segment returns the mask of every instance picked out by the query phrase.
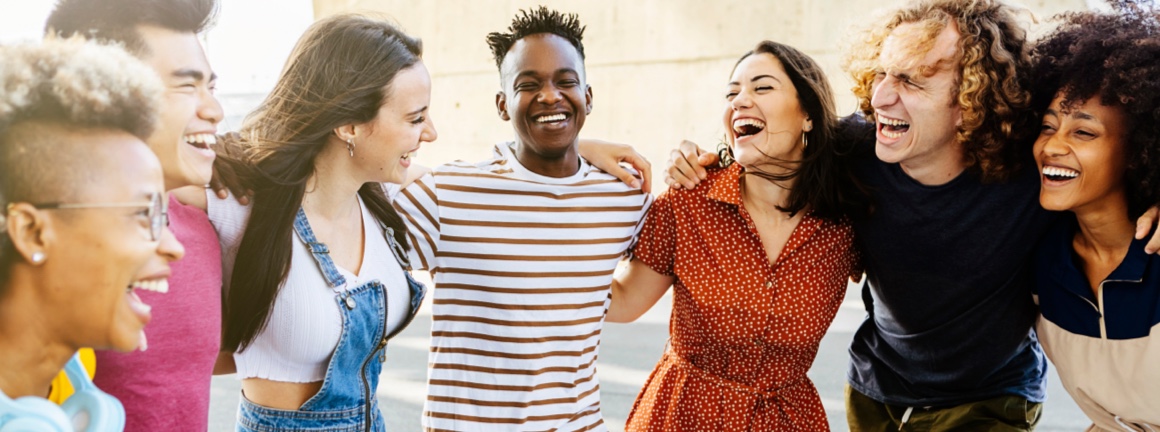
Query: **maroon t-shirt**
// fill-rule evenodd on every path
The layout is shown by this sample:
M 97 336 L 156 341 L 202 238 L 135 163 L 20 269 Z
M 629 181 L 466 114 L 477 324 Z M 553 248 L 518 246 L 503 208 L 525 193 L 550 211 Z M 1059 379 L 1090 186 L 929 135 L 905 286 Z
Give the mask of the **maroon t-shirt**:
M 137 290 L 137 295 L 152 308 L 152 319 L 145 328 L 148 344 L 146 352 L 119 353 L 110 351 L 97 351 L 97 369 L 94 380 L 98 387 L 119 399 L 124 405 L 127 419 L 125 431 L 207 431 L 212 370 L 220 347 L 221 319 L 221 269 L 220 250 L 217 236 L 204 211 L 181 204 L 171 197 L 169 204 L 170 229 L 185 248 L 185 257 L 171 264 L 172 274 L 169 279 L 169 293 L 160 293 Z

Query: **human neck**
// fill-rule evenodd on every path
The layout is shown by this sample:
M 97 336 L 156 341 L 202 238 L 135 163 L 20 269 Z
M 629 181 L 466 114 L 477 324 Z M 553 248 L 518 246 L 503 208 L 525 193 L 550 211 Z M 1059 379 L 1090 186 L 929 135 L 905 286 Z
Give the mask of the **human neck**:
M 911 160 L 900 161 L 900 166 L 906 175 L 925 186 L 936 186 L 946 184 L 960 175 L 966 168 L 966 163 L 963 156 L 962 145 L 956 142 L 945 145 L 943 150 L 937 151 L 933 154 Z
M 52 314 L 27 305 L 38 304 L 36 299 L 13 292 L 15 288 L 32 281 L 14 271 L 7 286 L 2 289 L 8 293 L 0 301 L 0 354 L 0 390 L 11 399 L 26 396 L 47 397 L 53 379 L 61 370 L 77 349 L 60 342 L 53 342 L 55 338 L 51 336 L 52 323 L 49 318 Z M 35 291 L 26 289 L 21 292 Z
M 789 194 L 797 179 L 782 182 L 778 182 L 755 175 L 743 175 L 741 179 L 741 195 L 746 211 L 755 216 L 764 216 L 772 221 L 779 222 L 790 219 L 789 214 L 779 210 L 778 206 L 784 207 L 788 205 Z
M 1087 262 L 1094 262 L 1118 265 L 1126 255 L 1134 236 L 1135 227 L 1128 216 L 1126 199 L 1122 195 L 1095 202 L 1074 210 L 1079 228 L 1073 241 L 1073 246 L 1077 254 Z
M 352 165 L 348 154 L 344 152 L 340 154 L 323 150 L 316 158 L 314 174 L 308 179 L 302 205 L 309 214 L 332 220 L 344 220 L 353 212 L 359 211 L 358 200 L 358 191 L 365 183 L 351 174 L 357 171 Z M 339 146 L 327 146 L 328 150 Z
M 523 167 L 536 174 L 547 177 L 558 178 L 565 178 L 576 174 L 579 170 L 579 157 L 575 141 L 566 151 L 558 155 L 545 154 L 537 152 L 530 146 L 518 141 L 512 151 L 517 160 Z

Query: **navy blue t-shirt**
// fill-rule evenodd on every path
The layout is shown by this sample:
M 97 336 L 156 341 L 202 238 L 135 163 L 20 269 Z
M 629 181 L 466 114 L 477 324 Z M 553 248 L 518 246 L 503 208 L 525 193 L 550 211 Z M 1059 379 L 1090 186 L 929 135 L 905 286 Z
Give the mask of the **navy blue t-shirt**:
M 1031 160 L 1008 182 L 984 184 L 969 170 L 944 185 L 925 186 L 906 175 L 898 164 L 879 161 L 871 152 L 857 164 L 858 177 L 872 189 L 875 211 L 869 218 L 854 223 L 866 270 L 873 305 L 868 317 L 853 336 L 848 380 L 853 389 L 877 401 L 898 406 L 950 406 L 1013 394 L 1038 403 L 1045 399 L 1046 360 L 1032 330 L 1037 314 L 1031 292 L 1033 281 L 1033 251 L 1056 215 L 1041 209 L 1038 202 L 1039 176 Z

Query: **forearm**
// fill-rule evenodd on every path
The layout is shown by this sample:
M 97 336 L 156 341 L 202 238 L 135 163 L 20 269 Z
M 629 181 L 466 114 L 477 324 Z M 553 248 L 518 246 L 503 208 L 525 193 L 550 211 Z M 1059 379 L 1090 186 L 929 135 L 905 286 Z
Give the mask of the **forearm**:
M 611 288 L 611 301 L 606 318 L 606 322 L 625 323 L 634 321 L 650 309 L 664 294 L 673 283 L 674 278 L 657 273 L 639 261 L 635 260 L 629 263 L 628 267 L 614 278 Z

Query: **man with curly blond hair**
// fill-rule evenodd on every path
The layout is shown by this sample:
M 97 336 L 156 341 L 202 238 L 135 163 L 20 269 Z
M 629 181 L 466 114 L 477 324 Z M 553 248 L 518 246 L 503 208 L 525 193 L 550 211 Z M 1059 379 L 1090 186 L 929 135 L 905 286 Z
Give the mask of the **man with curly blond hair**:
M 875 124 L 875 156 L 860 165 L 860 177 L 875 190 L 876 214 L 855 224 L 869 277 L 863 297 L 869 314 L 852 339 L 847 412 L 851 430 L 978 430 L 1029 431 L 1038 421 L 1045 394 L 1046 361 L 1032 329 L 1037 312 L 1032 300 L 1029 256 L 1053 217 L 1037 206 L 1038 177 L 1026 145 L 1034 135 L 1036 117 L 1029 108 L 1030 44 L 1011 7 L 994 0 L 931 0 L 912 3 L 892 13 L 884 24 L 866 30 L 846 60 L 864 116 Z

